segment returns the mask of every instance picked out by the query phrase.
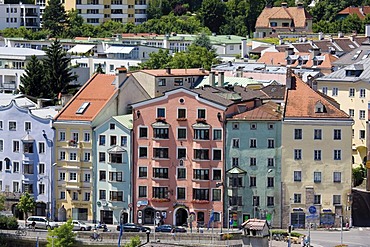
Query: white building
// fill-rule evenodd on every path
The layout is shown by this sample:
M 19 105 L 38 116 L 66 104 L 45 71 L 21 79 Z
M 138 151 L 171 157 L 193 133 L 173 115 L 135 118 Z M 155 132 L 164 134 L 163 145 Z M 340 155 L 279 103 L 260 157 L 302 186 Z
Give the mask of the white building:
M 40 6 L 35 5 L 31 4 L 25 4 L 19 3 L 21 4 L 0 4 L 0 29 L 11 28 L 18 28 L 23 26 L 29 29 L 40 29 Z

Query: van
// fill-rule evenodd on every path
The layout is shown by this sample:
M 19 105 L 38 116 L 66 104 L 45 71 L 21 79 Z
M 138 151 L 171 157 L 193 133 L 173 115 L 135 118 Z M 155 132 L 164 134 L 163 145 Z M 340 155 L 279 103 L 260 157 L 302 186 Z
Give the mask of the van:
M 27 218 L 26 222 L 26 226 L 31 227 L 32 227 L 32 223 L 35 222 L 35 228 L 44 229 L 52 229 L 59 226 L 57 222 L 53 221 L 47 219 L 47 217 L 39 216 L 31 216 Z

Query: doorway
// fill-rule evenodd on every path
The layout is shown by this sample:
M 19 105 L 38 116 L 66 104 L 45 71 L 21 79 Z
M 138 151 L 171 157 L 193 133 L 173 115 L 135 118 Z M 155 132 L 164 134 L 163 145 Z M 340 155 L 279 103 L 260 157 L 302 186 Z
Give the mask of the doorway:
M 145 208 L 143 212 L 144 216 L 143 224 L 154 224 L 155 210 L 153 208 L 149 207 L 147 208 Z
M 102 223 L 109 224 L 113 224 L 113 211 L 107 210 L 101 210 L 100 213 L 100 220 Z
M 178 226 L 184 226 L 182 225 L 187 224 L 188 214 L 187 210 L 183 208 L 178 208 L 177 210 L 176 208 L 175 219 L 175 225 Z
M 121 223 L 123 224 L 128 223 L 128 213 L 126 212 L 122 212 L 121 215 Z

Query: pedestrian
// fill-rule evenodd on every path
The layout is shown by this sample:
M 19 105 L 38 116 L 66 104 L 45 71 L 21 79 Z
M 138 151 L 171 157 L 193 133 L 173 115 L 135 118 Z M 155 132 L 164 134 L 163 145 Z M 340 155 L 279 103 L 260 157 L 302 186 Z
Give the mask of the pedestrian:
M 175 239 L 175 230 L 174 226 L 171 230 L 171 234 L 174 241 Z
M 305 247 L 305 235 L 302 235 L 301 238 L 301 247 Z

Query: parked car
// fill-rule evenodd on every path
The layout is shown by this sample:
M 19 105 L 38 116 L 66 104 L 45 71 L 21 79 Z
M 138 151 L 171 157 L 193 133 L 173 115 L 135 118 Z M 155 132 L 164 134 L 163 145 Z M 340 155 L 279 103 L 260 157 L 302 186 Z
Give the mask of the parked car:
M 72 223 L 74 227 L 73 228 L 74 231 L 89 231 L 93 228 L 89 225 L 88 225 L 84 222 L 76 220 L 73 220 Z
M 152 230 L 148 227 L 143 226 L 138 224 L 132 223 L 124 223 L 126 224 L 122 224 L 123 231 L 126 232 L 146 232 L 147 230 L 151 231 Z M 117 231 L 120 231 L 120 225 L 117 225 Z
M 180 232 L 184 233 L 187 232 L 185 228 L 176 226 L 173 226 L 168 224 L 164 224 L 164 225 L 157 226 L 155 229 L 155 232 L 171 232 L 171 231 L 174 227 L 175 231 L 176 232 Z
M 26 222 L 26 226 L 31 227 L 33 227 L 33 223 L 35 228 L 46 229 L 52 229 L 59 226 L 59 223 L 51 220 L 48 220 L 47 217 L 39 216 L 31 216 L 27 218 Z

